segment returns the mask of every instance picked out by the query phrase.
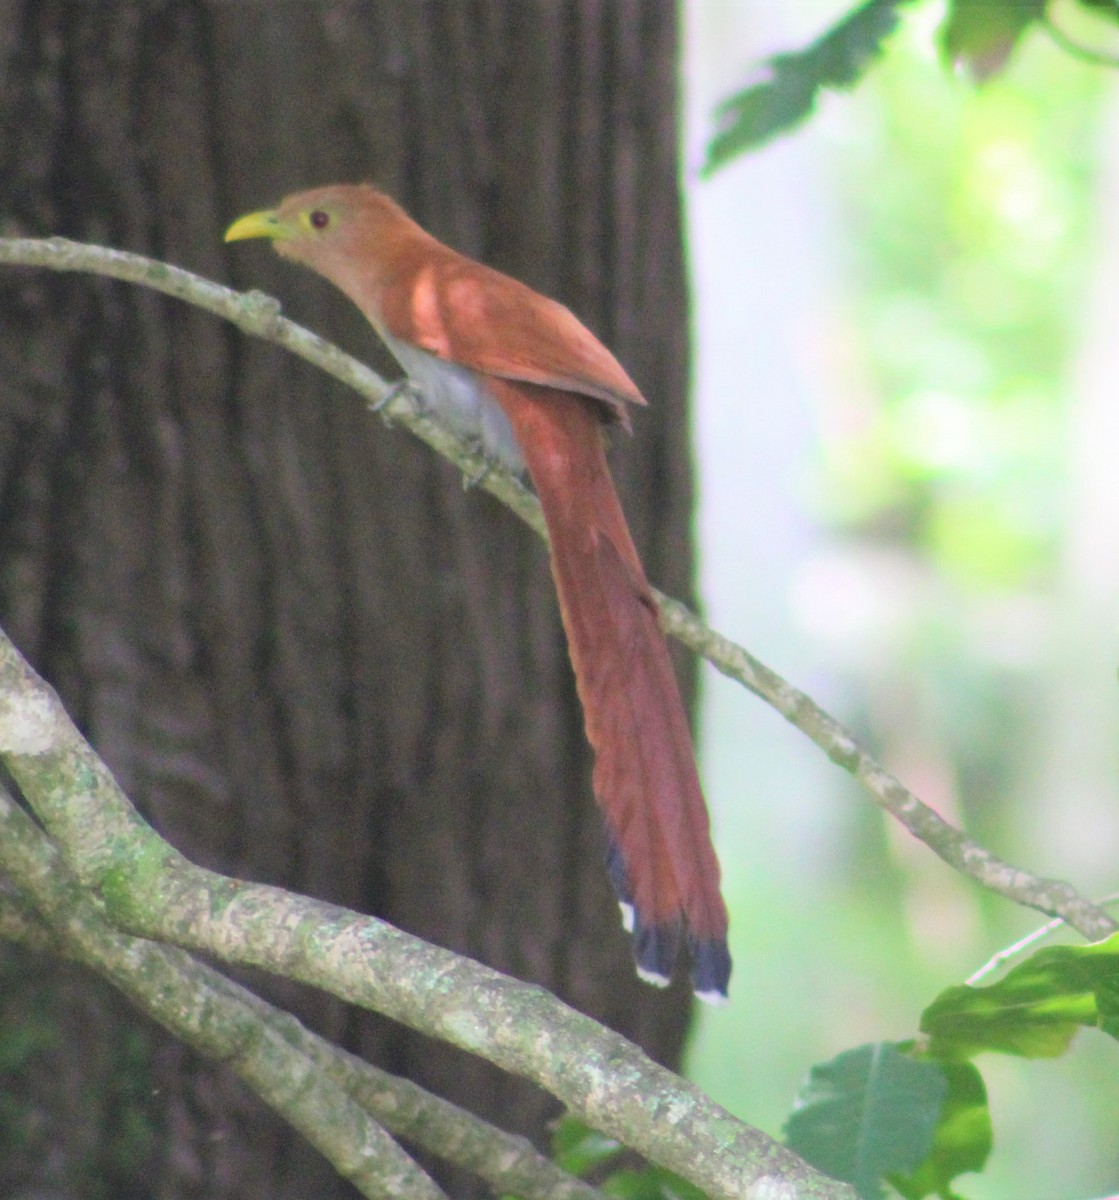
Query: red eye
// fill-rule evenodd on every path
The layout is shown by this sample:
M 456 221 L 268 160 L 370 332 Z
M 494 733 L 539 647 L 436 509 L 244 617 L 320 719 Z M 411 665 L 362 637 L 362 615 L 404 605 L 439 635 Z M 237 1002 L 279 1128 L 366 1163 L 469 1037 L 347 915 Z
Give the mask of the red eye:
M 323 230 L 330 224 L 330 217 L 328 213 L 322 210 L 315 210 L 310 213 L 309 220 L 312 227 L 317 230 Z

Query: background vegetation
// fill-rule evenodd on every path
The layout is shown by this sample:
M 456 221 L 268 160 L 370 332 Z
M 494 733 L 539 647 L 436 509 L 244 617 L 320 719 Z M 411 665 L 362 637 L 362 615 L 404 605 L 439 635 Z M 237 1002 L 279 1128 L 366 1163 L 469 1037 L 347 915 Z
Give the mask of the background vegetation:
M 1114 848 L 1119 840 L 1119 561 L 1114 468 L 1116 185 L 1119 157 L 1115 70 L 1069 53 L 1042 24 L 1025 24 L 977 84 L 975 55 L 953 65 L 943 40 L 950 7 L 932 2 L 893 6 L 897 22 L 851 91 L 821 92 L 807 123 L 698 179 L 713 102 L 734 94 L 745 63 L 807 48 L 849 10 L 806 0 L 777 17 L 767 5 L 691 6 L 691 195 L 699 312 L 697 426 L 701 466 L 703 591 L 712 620 L 829 702 L 919 795 L 1008 857 L 1102 895 L 1114 888 Z M 703 1017 L 689 1064 L 714 1096 L 772 1130 L 780 1129 L 807 1065 L 866 1039 L 907 1036 L 928 998 L 1036 924 L 1032 916 L 961 883 L 865 805 L 842 774 L 805 762 L 795 738 L 705 674 L 705 755 L 720 807 L 748 1008 Z M 986 1173 L 958 1181 L 967 1196 L 1099 1195 L 1119 1187 L 1119 1054 L 1111 1040 L 1085 1034 L 1070 1055 L 1054 1064 L 981 1057 L 995 1121 L 995 1147 Z M 1033 9 L 1078 42 L 1109 54 L 1119 49 L 1114 13 L 1068 3 Z M 974 32 L 1030 5 L 952 6 L 975 16 Z M 734 278 L 751 298 L 727 313 Z

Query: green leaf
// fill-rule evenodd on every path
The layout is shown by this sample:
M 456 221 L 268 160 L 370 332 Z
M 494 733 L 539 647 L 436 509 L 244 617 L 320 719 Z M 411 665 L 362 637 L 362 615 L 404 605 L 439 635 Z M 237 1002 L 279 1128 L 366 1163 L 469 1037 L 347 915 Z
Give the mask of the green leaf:
M 650 1167 L 640 1171 L 626 1170 L 614 1172 L 600 1186 L 601 1191 L 620 1200 L 707 1200 L 705 1193 L 687 1181 L 661 1168 Z
M 786 1126 L 788 1146 L 831 1177 L 851 1183 L 865 1200 L 872 1200 L 882 1195 L 881 1180 L 888 1175 L 915 1172 L 934 1149 L 934 1135 L 950 1086 L 938 1064 L 914 1060 L 892 1043 L 876 1043 L 849 1050 L 827 1063 L 815 1065 Z
M 948 1200 L 956 1200 L 951 1188 L 952 1181 L 961 1174 L 982 1171 L 992 1148 L 992 1129 L 985 1087 L 978 1069 L 972 1063 L 938 1062 L 936 1066 L 943 1073 L 947 1086 L 947 1093 L 934 1134 L 932 1148 L 928 1156 L 915 1171 L 907 1175 L 891 1174 L 888 1180 L 906 1200 L 918 1200 L 933 1193 Z
M 709 144 L 704 174 L 708 174 L 750 149 L 798 124 L 810 114 L 820 91 L 825 88 L 848 88 L 854 85 L 881 51 L 883 44 L 899 23 L 897 9 L 913 0 L 867 0 L 803 51 L 778 55 L 767 61 L 769 76 L 765 81 L 747 88 L 723 102 L 716 111 L 716 132 Z
M 1107 16 L 1119 22 L 1119 0 L 1078 0 L 1082 5 L 1091 10 L 1095 15 Z
M 951 66 L 964 69 L 980 83 L 1002 70 L 1015 46 L 1027 28 L 1045 15 L 1047 0 L 1020 0 L 993 3 L 989 0 L 953 0 L 940 33 L 942 52 Z
M 1062 1055 L 1080 1026 L 1095 1026 L 1114 1037 L 1119 1037 L 1119 934 L 1092 945 L 1051 947 L 1039 951 L 994 984 L 986 987 L 957 986 L 944 991 L 923 1011 L 920 1029 L 930 1037 L 929 1052 L 941 1059 L 965 1059 L 987 1049 L 1032 1058 Z
M 570 1115 L 566 1115 L 556 1122 L 552 1136 L 552 1157 L 556 1164 L 571 1175 L 582 1176 L 617 1155 L 623 1149 L 618 1141 L 603 1134 Z
M 625 1148 L 618 1141 L 601 1133 L 569 1114 L 555 1123 L 552 1138 L 552 1156 L 557 1165 L 570 1174 L 582 1176 L 602 1166 L 620 1153 Z M 706 1194 L 686 1180 L 660 1167 L 649 1166 L 641 1170 L 624 1169 L 611 1172 L 599 1185 L 601 1191 L 622 1200 L 707 1200 Z

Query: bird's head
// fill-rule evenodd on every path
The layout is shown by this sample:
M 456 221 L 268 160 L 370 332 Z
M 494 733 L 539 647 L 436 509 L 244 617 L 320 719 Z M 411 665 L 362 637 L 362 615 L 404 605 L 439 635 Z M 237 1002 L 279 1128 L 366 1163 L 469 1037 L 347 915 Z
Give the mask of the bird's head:
M 237 219 L 226 231 L 224 240 L 228 242 L 259 237 L 270 239 L 279 254 L 307 265 L 345 288 L 344 280 L 354 269 L 354 263 L 376 261 L 366 251 L 381 247 L 403 228 L 413 227 L 413 223 L 393 200 L 369 185 L 335 185 L 296 193 L 284 199 L 275 209 L 254 212 Z

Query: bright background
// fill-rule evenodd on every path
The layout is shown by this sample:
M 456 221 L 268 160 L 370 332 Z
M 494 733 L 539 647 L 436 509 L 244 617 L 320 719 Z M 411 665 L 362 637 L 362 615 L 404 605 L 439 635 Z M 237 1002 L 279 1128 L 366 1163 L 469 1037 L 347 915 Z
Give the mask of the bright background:
M 1009 860 L 1098 896 L 1119 888 L 1119 100 L 1119 74 L 1074 61 L 1037 32 L 1027 35 L 1007 73 L 979 89 L 950 75 L 936 55 L 935 31 L 944 9 L 933 0 L 916 6 L 856 92 L 827 98 L 808 125 L 703 181 L 698 176 L 714 104 L 740 88 L 765 56 L 806 45 L 851 6 L 846 0 L 686 0 L 686 147 L 696 350 L 695 407 L 702 596 L 708 619 L 838 715 L 918 795 Z M 690 1054 L 690 1072 L 719 1102 L 777 1136 L 810 1065 L 863 1042 L 913 1036 L 922 1006 L 1043 920 L 969 885 L 880 815 L 866 794 L 763 703 L 706 669 L 700 746 L 725 869 L 736 969 L 730 1007 L 703 1015 Z M 1085 1031 L 1069 1057 L 1047 1063 L 982 1056 L 997 1141 L 988 1171 L 959 1181 L 968 1197 L 1092 1197 L 1119 1190 L 1119 1045 Z

